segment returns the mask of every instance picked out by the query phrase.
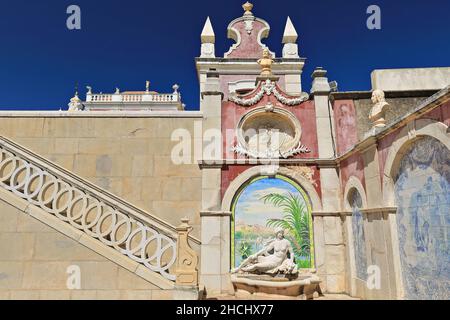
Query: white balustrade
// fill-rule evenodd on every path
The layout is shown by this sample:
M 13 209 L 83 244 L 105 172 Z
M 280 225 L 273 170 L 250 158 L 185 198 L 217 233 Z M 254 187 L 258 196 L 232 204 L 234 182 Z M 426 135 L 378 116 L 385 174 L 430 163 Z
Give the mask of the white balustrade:
M 76 228 L 143 265 L 173 282 L 176 278 L 175 271 L 170 270 L 174 265 L 177 257 L 176 246 L 176 231 L 170 234 L 158 221 L 150 223 L 125 207 L 116 205 L 117 201 L 113 199 L 106 193 L 91 192 L 81 183 L 67 175 L 59 168 L 49 163 L 42 165 L 42 159 L 36 161 L 33 155 L 6 139 L 0 137 L 0 186 L 41 209 Z
M 145 93 L 143 94 L 88 94 L 86 98 L 87 102 L 100 103 L 116 102 L 127 103 L 155 102 L 158 103 L 173 103 L 180 102 L 180 96 L 178 93 L 170 94 L 159 94 Z

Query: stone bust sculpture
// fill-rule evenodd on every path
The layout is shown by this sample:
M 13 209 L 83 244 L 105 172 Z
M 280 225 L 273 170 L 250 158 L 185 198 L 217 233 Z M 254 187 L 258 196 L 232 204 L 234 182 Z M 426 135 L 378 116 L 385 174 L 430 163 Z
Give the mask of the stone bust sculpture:
M 263 55 L 262 59 L 260 59 L 259 58 L 258 63 L 261 67 L 262 68 L 260 76 L 264 77 L 268 77 L 272 76 L 272 70 L 271 68 L 274 61 L 271 56 L 270 52 L 268 49 L 264 49 L 263 51 Z
M 385 127 L 386 123 L 385 118 L 385 113 L 386 109 L 389 105 L 386 101 L 384 92 L 378 89 L 373 91 L 371 100 L 374 104 L 374 105 L 371 110 L 369 117 L 369 119 L 372 123 L 375 128 Z
M 276 238 L 272 240 L 260 251 L 244 260 L 242 264 L 232 272 L 234 273 L 241 272 L 247 273 L 266 274 L 276 274 L 280 273 L 287 274 L 297 274 L 298 270 L 296 265 L 293 260 L 294 255 L 292 245 L 284 236 L 284 230 L 278 227 L 275 231 Z

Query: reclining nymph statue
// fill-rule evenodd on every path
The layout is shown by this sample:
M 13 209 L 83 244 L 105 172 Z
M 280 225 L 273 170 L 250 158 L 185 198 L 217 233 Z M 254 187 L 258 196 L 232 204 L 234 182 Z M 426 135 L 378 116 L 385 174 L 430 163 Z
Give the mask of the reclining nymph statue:
M 285 239 L 284 234 L 284 229 L 278 227 L 275 231 L 275 239 L 271 240 L 262 250 L 244 260 L 241 265 L 232 271 L 232 273 L 244 273 L 265 274 L 274 275 L 278 274 L 293 275 L 297 274 L 298 270 L 297 266 L 294 262 L 294 254 L 292 246 L 289 240 Z

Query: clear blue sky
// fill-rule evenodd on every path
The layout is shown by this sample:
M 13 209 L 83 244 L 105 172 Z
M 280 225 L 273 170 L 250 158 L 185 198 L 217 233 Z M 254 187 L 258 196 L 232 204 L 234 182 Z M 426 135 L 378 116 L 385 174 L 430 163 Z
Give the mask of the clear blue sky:
M 200 50 L 200 34 L 207 15 L 211 17 L 216 36 L 216 55 L 221 57 L 233 42 L 226 38 L 226 27 L 231 20 L 242 15 L 242 0 L 159 1 L 139 0 L 41 0 L 37 1 L 23 0 L 8 1 L 0 0 L 0 109 L 53 109 L 66 108 L 69 99 L 73 94 L 75 82 L 79 83 L 81 95 L 84 99 L 85 85 L 92 85 L 95 92 L 113 92 L 116 86 L 123 90 L 140 90 L 145 88 L 145 81 L 150 80 L 155 91 L 170 92 L 173 83 L 180 84 L 183 98 L 189 109 L 199 109 L 198 84 L 194 61 Z M 268 21 L 271 26 L 270 37 L 265 42 L 279 57 L 281 53 L 281 40 L 287 15 L 290 16 L 298 32 L 301 56 L 308 58 L 303 78 L 305 91 L 310 89 L 310 74 L 316 66 L 324 66 L 329 72 L 329 79 L 339 81 L 339 90 L 370 90 L 370 71 L 377 68 L 388 68 L 450 66 L 450 0 L 344 0 L 276 0 L 254 0 L 254 14 Z M 82 13 L 82 31 L 69 31 L 66 27 L 66 8 L 71 4 L 80 5 Z M 366 28 L 366 8 L 373 3 L 382 8 L 382 31 L 371 31 Z

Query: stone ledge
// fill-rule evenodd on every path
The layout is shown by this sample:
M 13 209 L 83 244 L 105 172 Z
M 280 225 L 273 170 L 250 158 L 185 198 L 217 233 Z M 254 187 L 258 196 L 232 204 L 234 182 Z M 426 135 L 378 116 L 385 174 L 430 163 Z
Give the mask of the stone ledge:
M 315 295 L 317 298 L 321 293 L 320 283 L 322 282 L 318 276 L 314 275 L 307 276 L 303 279 L 288 281 L 273 281 L 253 279 L 232 275 L 231 280 L 237 293 L 243 291 L 253 295 L 264 294 L 291 297 L 296 297 L 303 296 L 307 299 L 313 299 Z
M 25 200 L 15 195 L 10 191 L 7 190 L 2 187 L 0 187 L 0 200 L 1 200 L 20 210 L 21 211 L 25 212 L 29 205 L 29 203 Z
M 71 112 L 63 111 L 0 111 L 0 118 L 203 118 L 203 113 L 200 111 L 75 111 Z
M 200 214 L 201 217 L 209 217 L 207 216 L 215 217 L 232 216 L 232 212 L 228 211 L 201 211 Z

